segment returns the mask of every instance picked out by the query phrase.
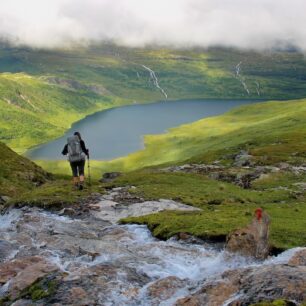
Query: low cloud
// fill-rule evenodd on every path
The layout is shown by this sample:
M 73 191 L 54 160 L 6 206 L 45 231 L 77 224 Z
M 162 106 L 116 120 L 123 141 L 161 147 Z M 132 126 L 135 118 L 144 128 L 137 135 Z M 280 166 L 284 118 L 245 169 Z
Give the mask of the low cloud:
M 155 44 L 161 46 L 183 47 L 202 46 L 200 47 L 223 46 L 255 49 L 259 50 L 279 47 L 294 46 L 304 51 L 306 50 L 306 0 L 153 0 L 1 0 L 0 7 L 0 38 L 16 44 L 24 44 L 34 47 L 43 47 L 50 48 L 68 46 L 74 43 L 83 43 L 111 41 L 121 45 L 140 47 Z

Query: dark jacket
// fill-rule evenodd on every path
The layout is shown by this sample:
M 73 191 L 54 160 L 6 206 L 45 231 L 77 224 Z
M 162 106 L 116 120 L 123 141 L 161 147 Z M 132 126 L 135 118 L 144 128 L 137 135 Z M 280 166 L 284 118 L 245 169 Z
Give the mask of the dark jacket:
M 80 143 L 82 151 L 89 157 L 89 150 L 86 148 L 85 143 L 83 140 L 80 140 Z M 63 155 L 67 155 L 68 153 L 68 145 L 67 143 L 64 147 L 64 148 L 62 152 Z

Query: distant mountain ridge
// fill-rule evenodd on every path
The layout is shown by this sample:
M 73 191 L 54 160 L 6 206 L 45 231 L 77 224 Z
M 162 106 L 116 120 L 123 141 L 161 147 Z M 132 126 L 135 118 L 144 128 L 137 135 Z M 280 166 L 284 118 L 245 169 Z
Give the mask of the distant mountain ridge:
M 306 62 L 303 55 L 295 51 L 262 53 L 229 49 L 190 50 L 144 49 L 130 49 L 110 45 L 92 46 L 87 49 L 82 47 L 68 50 L 35 50 L 24 47 L 17 48 L 2 44 L 0 48 L 0 139 L 19 152 L 23 152 L 28 148 L 59 136 L 76 121 L 91 113 L 111 107 L 138 102 L 148 102 L 162 100 L 166 97 L 171 100 L 187 98 L 242 99 L 287 99 L 306 97 Z

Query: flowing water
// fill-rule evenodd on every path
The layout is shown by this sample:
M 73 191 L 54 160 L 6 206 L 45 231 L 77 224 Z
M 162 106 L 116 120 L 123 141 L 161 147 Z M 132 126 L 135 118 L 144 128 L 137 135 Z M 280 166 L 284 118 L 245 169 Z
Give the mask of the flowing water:
M 167 129 L 204 118 L 221 114 L 235 107 L 256 102 L 255 100 L 183 100 L 179 101 L 165 101 L 148 104 L 131 105 L 112 109 L 100 112 L 87 117 L 73 125 L 71 129 L 67 131 L 63 137 L 40 146 L 28 152 L 27 155 L 32 159 L 46 159 L 57 160 L 62 158 L 61 152 L 69 137 L 75 131 L 80 131 L 86 141 L 87 145 L 90 149 L 92 158 L 97 160 L 106 159 L 112 159 L 118 157 L 123 156 L 143 148 L 143 136 L 150 134 L 157 134 L 165 132 Z
M 138 225 L 118 225 L 110 217 L 107 221 L 103 220 L 103 215 L 111 215 L 122 209 L 119 204 L 118 208 L 115 203 L 106 197 L 99 202 L 100 214 L 92 210 L 86 218 L 78 219 L 47 212 L 37 208 L 25 208 L 11 211 L 0 217 L 0 263 L 37 255 L 56 266 L 59 272 L 63 274 L 60 286 L 54 298 L 54 304 L 67 305 L 151 305 L 173 305 L 177 299 L 188 295 L 198 289 L 204 282 L 217 277 L 227 270 L 258 265 L 272 265 L 278 263 L 286 263 L 294 253 L 294 249 L 261 263 L 236 255 L 230 255 L 222 249 L 205 243 L 195 244 L 179 241 L 173 238 L 167 241 L 161 241 L 154 238 L 146 226 Z M 87 292 L 86 301 L 82 304 L 73 300 L 70 291 L 75 287 L 82 288 Z M 0 297 L 5 295 L 11 284 L 4 284 L 0 289 Z M 158 285 L 161 280 L 165 280 L 169 283 L 165 292 L 165 285 Z M 170 203 L 161 201 L 159 209 Z M 188 207 L 173 207 L 171 209 L 187 209 Z M 133 215 L 132 209 L 129 215 Z M 128 210 L 129 205 L 124 208 Z

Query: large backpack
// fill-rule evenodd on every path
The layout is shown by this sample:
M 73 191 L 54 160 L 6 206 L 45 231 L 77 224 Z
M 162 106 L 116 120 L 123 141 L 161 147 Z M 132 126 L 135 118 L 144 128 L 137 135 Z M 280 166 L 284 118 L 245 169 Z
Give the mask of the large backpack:
M 77 162 L 83 160 L 84 160 L 84 155 L 81 146 L 80 140 L 78 136 L 76 135 L 71 137 L 70 136 L 67 140 L 68 150 L 68 158 L 70 162 Z

